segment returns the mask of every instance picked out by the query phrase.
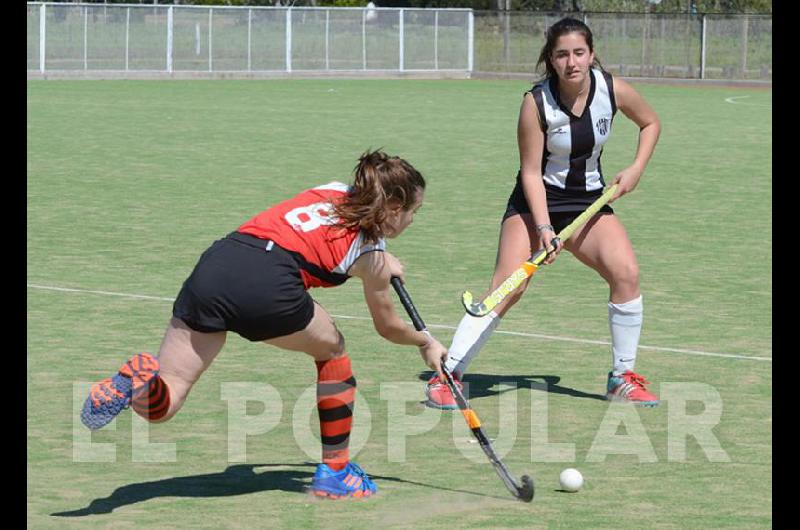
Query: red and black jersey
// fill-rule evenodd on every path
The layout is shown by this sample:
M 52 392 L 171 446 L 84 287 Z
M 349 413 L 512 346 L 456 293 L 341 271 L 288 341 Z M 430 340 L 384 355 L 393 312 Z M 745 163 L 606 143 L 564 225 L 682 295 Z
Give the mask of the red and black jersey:
M 236 231 L 272 241 L 292 254 L 299 264 L 305 287 L 329 287 L 342 284 L 349 278 L 348 270 L 362 254 L 372 251 L 384 251 L 386 241 L 382 238 L 375 244 L 365 244 L 363 232 L 359 230 L 344 230 L 338 223 L 330 204 L 345 195 L 349 189 L 347 185 L 339 182 L 332 182 L 305 191 L 258 214 L 240 226 Z

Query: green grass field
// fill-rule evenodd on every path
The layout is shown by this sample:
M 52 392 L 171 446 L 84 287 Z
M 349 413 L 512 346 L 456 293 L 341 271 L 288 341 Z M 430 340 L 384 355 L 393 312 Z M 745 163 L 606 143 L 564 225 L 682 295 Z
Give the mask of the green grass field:
M 460 292 L 485 290 L 493 267 L 500 218 L 518 166 L 515 130 L 524 81 L 323 80 L 199 81 L 32 81 L 27 84 L 27 523 L 30 528 L 295 528 L 299 527 L 530 528 L 762 528 L 772 526 L 772 362 L 771 91 L 636 85 L 663 118 L 663 132 L 657 151 L 637 190 L 614 205 L 635 245 L 641 268 L 646 317 L 637 366 L 665 400 L 656 410 L 615 407 L 600 399 L 610 361 L 605 282 L 567 253 L 540 274 L 471 367 L 472 402 L 513 474 L 532 474 L 538 490 L 531 505 L 512 500 L 459 417 L 423 408 L 422 363 L 416 351 L 382 341 L 372 328 L 358 281 L 312 293 L 334 316 L 347 339 L 362 399 L 356 409 L 356 460 L 375 476 L 381 494 L 367 501 L 322 502 L 302 493 L 315 470 L 317 417 L 299 398 L 315 383 L 315 370 L 309 358 L 230 336 L 222 354 L 196 385 L 181 412 L 168 423 L 150 426 L 148 439 L 129 411 L 91 437 L 77 419 L 84 385 L 112 374 L 131 353 L 157 350 L 178 289 L 204 248 L 254 214 L 304 188 L 335 179 L 347 180 L 360 152 L 381 146 L 410 160 L 428 179 L 426 202 L 409 231 L 389 247 L 406 264 L 408 288 L 429 327 L 448 345 L 462 312 Z M 247 436 L 246 458 L 231 458 L 229 407 L 234 383 L 279 394 L 280 402 L 249 402 L 245 412 L 252 417 L 280 410 L 280 421 L 268 432 Z M 602 161 L 608 179 L 633 158 L 637 129 L 620 115 Z M 578 494 L 559 492 L 558 473 L 567 466 L 579 468 L 588 482 Z M 709 413 L 702 440 L 675 435 L 683 409 L 694 427 Z M 562 453 L 541 455 L 547 444 L 561 444 Z M 707 443 L 716 440 L 727 459 Z

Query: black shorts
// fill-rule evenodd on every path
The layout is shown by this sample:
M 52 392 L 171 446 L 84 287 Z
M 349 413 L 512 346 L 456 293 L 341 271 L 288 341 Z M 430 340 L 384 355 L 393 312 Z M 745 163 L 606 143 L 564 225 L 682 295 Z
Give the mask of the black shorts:
M 587 192 L 566 192 L 557 188 L 546 186 L 547 201 L 550 220 L 556 233 L 560 232 L 598 198 L 602 195 L 602 190 Z M 501 222 L 514 215 L 531 213 L 522 188 L 520 175 L 518 173 L 515 186 L 508 200 L 506 209 Z M 606 203 L 598 212 L 614 214 L 613 208 Z
M 232 331 L 251 341 L 260 341 L 290 334 L 304 329 L 313 318 L 314 304 L 303 283 L 298 265 L 287 251 L 269 241 L 238 233 L 232 233 L 212 244 L 201 256 L 192 273 L 185 281 L 173 305 L 173 315 L 195 330 L 202 332 Z

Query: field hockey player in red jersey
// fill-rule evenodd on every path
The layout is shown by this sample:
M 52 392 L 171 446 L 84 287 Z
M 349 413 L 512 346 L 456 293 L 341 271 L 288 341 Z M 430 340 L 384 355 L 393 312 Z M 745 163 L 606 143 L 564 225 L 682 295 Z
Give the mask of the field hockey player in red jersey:
M 403 265 L 385 249 L 387 240 L 398 236 L 410 225 L 424 198 L 425 178 L 405 160 L 377 151 L 363 153 L 355 168 L 353 184 L 333 182 L 307 190 L 256 215 L 233 232 L 213 243 L 202 255 L 179 292 L 158 355 L 143 353 L 132 356 L 113 376 L 92 385 L 80 418 L 89 429 L 100 429 L 127 407 L 151 422 L 164 422 L 178 412 L 193 386 L 222 349 L 229 331 L 247 339 L 310 355 L 316 363 L 318 411 L 321 425 L 322 458 L 311 483 L 312 494 L 328 498 L 369 497 L 378 488 L 358 465 L 350 461 L 348 452 L 356 385 L 344 339 L 329 313 L 309 295 L 308 288 L 339 286 L 354 275 L 362 280 L 365 300 L 378 334 L 394 344 L 416 346 L 427 366 L 439 372 L 446 350 L 437 339 L 406 324 L 395 311 L 390 280 L 394 275 L 403 278 Z

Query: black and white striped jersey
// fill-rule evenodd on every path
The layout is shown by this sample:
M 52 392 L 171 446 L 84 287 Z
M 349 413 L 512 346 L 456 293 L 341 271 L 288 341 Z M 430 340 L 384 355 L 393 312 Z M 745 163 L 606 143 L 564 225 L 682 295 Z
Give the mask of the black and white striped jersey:
M 602 189 L 605 185 L 602 174 L 600 160 L 603 148 L 610 135 L 613 118 L 616 112 L 616 106 L 611 75 L 599 69 L 591 69 L 591 85 L 583 113 L 579 116 L 573 115 L 561 101 L 557 89 L 557 78 L 549 78 L 536 85 L 530 90 L 537 106 L 545 139 L 542 161 L 542 172 L 545 186 L 554 192 L 584 194 Z

